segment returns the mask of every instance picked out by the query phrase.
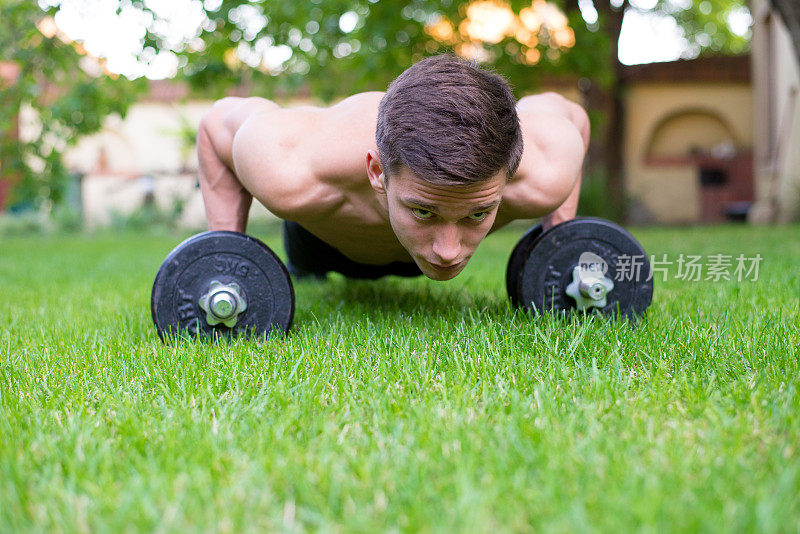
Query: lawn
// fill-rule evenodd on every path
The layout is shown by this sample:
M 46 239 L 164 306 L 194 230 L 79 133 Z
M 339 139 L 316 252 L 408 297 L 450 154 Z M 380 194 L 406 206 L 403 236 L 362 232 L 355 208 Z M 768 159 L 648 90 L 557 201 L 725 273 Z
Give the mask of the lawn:
M 353 282 L 332 275 L 328 281 L 296 283 L 297 309 L 291 333 L 262 342 L 161 344 L 149 317 L 150 284 L 162 259 L 185 235 L 138 234 L 0 238 L 0 531 L 247 530 L 400 531 L 720 531 L 797 532 L 800 527 L 800 369 L 798 358 L 800 227 L 754 228 L 739 226 L 631 230 L 651 254 L 674 261 L 665 281 L 657 280 L 651 313 L 637 328 L 593 319 L 569 322 L 545 316 L 537 319 L 510 310 L 504 290 L 505 260 L 524 227 L 516 225 L 488 238 L 463 274 L 447 284 L 424 279 Z M 677 277 L 679 255 L 762 255 L 757 279 L 688 281 Z M 277 231 L 264 228 L 257 235 L 282 254 Z

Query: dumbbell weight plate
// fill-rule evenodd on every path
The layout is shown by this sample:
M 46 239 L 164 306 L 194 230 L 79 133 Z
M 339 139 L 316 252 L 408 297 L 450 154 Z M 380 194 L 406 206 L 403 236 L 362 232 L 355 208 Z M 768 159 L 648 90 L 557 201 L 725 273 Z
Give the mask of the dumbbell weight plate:
M 161 339 L 171 336 L 232 337 L 242 334 L 265 336 L 273 331 L 288 331 L 294 315 L 294 292 L 288 272 L 278 257 L 263 243 L 254 237 L 234 232 L 214 231 L 199 234 L 189 238 L 173 249 L 161 265 L 154 282 L 151 295 L 151 313 Z M 208 301 L 215 287 L 231 287 L 245 305 L 243 310 L 227 321 L 232 327 L 213 320 L 209 324 Z
M 542 224 L 537 224 L 526 231 L 513 249 L 507 265 L 506 278 L 506 288 L 511 301 L 514 307 L 521 307 L 518 291 L 518 285 L 519 273 L 523 265 L 524 259 L 528 257 L 531 248 L 543 232 Z
M 558 225 L 541 234 L 522 263 L 517 280 L 516 291 L 522 307 L 541 312 L 552 310 L 559 311 L 572 311 L 578 308 L 575 299 L 567 294 L 567 289 L 574 280 L 576 268 L 585 252 L 600 257 L 607 267 L 606 278 L 613 282 L 613 287 L 606 296 L 605 305 L 597 308 L 588 308 L 611 316 L 632 319 L 643 315 L 652 300 L 653 288 L 652 280 L 647 280 L 650 273 L 650 265 L 645 251 L 632 235 L 617 225 L 607 220 L 586 217 L 574 219 Z

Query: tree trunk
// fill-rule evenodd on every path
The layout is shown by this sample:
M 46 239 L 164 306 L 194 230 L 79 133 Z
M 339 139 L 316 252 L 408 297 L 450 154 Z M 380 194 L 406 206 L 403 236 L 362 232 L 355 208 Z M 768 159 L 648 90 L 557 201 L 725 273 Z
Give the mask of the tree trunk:
M 592 81 L 585 92 L 586 106 L 590 112 L 600 112 L 602 119 L 593 125 L 592 138 L 587 157 L 587 165 L 590 171 L 605 176 L 608 199 L 613 215 L 620 220 L 624 220 L 626 203 L 624 153 L 624 132 L 625 115 L 623 67 L 618 58 L 618 42 L 627 1 L 619 8 L 613 8 L 607 0 L 599 0 L 595 4 L 598 11 L 600 28 L 608 37 L 610 46 L 608 60 L 608 67 L 612 74 L 612 81 L 608 88 Z

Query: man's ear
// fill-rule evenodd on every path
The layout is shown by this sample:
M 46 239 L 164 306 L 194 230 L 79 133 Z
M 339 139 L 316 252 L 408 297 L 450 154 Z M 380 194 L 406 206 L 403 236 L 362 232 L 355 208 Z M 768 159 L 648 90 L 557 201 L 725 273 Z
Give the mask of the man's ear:
M 366 156 L 366 160 L 367 172 L 371 186 L 378 194 L 385 195 L 386 193 L 384 172 L 378 152 L 374 150 L 369 150 Z

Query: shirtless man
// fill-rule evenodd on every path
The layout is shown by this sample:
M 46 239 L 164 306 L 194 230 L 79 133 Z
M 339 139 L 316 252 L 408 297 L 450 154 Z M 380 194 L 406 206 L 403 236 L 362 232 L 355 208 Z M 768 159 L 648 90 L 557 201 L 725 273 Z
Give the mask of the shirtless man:
M 322 276 L 334 270 L 349 277 L 374 279 L 389 274 L 407 276 L 423 274 L 434 280 L 449 280 L 462 271 L 485 235 L 513 220 L 542 217 L 545 228 L 576 216 L 582 165 L 589 139 L 589 119 L 581 107 L 553 93 L 525 97 L 516 102 L 503 78 L 453 56 L 443 55 L 423 59 L 400 75 L 384 93 L 374 92 L 354 95 L 328 108 L 303 107 L 286 110 L 263 98 L 226 98 L 219 101 L 203 116 L 197 136 L 201 186 L 209 229 L 244 232 L 253 196 L 283 221 L 287 266 L 292 274 Z

